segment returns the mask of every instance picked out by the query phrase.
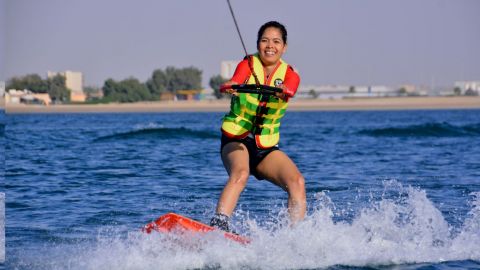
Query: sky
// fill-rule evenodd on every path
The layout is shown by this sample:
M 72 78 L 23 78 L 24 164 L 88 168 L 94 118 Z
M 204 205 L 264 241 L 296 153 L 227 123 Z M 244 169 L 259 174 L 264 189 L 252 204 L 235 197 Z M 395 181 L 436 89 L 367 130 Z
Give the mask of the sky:
M 256 52 L 256 35 L 261 24 L 274 19 L 286 25 L 288 32 L 288 49 L 283 59 L 298 70 L 304 85 L 340 84 L 345 85 L 390 85 L 413 84 L 430 87 L 453 86 L 454 81 L 469 80 L 480 80 L 480 21 L 478 17 L 480 10 L 480 0 L 306 0 L 301 1 L 281 0 L 230 0 L 249 54 Z M 47 72 L 70 70 L 83 72 L 85 85 L 101 87 L 106 79 L 122 80 L 132 76 L 146 82 L 155 69 L 163 69 L 170 65 L 179 68 L 194 66 L 204 71 L 202 83 L 207 88 L 209 78 L 220 73 L 220 62 L 226 60 L 240 60 L 245 55 L 225 0 L 0 0 L 0 80 L 7 80 L 12 77 L 35 73 L 45 77 Z

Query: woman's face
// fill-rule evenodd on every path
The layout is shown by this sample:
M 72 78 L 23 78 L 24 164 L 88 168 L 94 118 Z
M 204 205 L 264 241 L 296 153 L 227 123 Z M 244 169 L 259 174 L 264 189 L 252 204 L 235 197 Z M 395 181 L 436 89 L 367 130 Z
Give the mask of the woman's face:
M 259 42 L 258 46 L 258 50 L 260 58 L 265 66 L 276 65 L 280 59 L 282 55 L 286 52 L 287 46 L 282 39 L 282 35 L 280 30 L 274 27 L 269 27 L 265 29 L 265 30 Z

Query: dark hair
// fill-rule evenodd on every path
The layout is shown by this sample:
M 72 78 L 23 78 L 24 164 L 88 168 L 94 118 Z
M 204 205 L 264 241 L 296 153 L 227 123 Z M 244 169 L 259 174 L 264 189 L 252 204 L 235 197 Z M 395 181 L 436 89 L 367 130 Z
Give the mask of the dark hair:
M 257 39 L 257 48 L 259 44 L 262 37 L 262 36 L 267 28 L 272 27 L 279 29 L 281 33 L 283 42 L 286 44 L 287 42 L 287 31 L 284 25 L 276 21 L 269 21 L 261 26 L 258 32 Z

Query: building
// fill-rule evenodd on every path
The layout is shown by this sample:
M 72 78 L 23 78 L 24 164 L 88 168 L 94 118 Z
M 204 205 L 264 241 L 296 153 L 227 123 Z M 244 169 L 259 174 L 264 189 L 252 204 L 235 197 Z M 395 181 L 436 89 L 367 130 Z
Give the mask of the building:
M 5 93 L 5 83 L 4 81 L 0 81 L 0 97 L 3 97 Z
M 51 101 L 51 99 L 48 93 L 33 93 L 29 90 L 22 90 L 10 89 L 5 95 L 5 100 L 6 104 L 18 104 L 22 103 L 27 104 L 35 104 L 46 105 L 46 106 L 50 105 Z
M 85 102 L 86 100 L 86 95 L 83 91 L 83 74 L 80 72 L 70 71 L 66 70 L 68 71 L 60 72 L 56 72 L 48 71 L 47 74 L 48 79 L 57 75 L 61 75 L 65 77 L 65 83 L 67 88 L 71 90 L 70 97 L 70 101 L 73 102 Z
M 201 89 L 199 90 L 177 90 L 176 93 L 176 100 L 200 100 L 204 99 L 204 97 L 203 90 Z
M 394 88 L 387 86 L 380 85 L 368 86 L 337 85 L 300 85 L 298 89 L 295 97 L 299 98 L 308 99 L 316 98 L 323 99 L 339 99 L 351 97 L 379 97 L 396 96 L 397 94 Z
M 477 92 L 476 93 L 477 95 L 480 94 L 480 81 L 457 81 L 459 82 L 455 82 L 454 87 L 457 88 L 457 87 L 460 88 L 462 96 L 463 95 L 468 94 L 467 91 Z
M 5 83 L 4 81 L 0 81 L 0 109 L 3 109 L 5 105 L 5 97 L 4 99 L 5 93 Z
M 70 89 L 73 92 L 82 92 L 83 94 L 83 75 L 81 72 L 67 71 L 69 70 L 62 72 L 56 72 L 48 71 L 47 73 L 47 77 L 50 78 L 55 76 L 60 75 L 64 76 L 65 78 L 66 87 Z
M 237 66 L 240 61 L 222 61 L 221 64 L 221 71 L 220 75 L 225 79 L 229 79 L 232 78 L 233 75 Z

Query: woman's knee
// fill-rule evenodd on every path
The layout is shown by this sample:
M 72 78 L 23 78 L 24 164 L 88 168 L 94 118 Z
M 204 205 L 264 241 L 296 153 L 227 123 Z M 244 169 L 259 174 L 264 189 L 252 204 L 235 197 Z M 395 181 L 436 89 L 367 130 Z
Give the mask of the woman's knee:
M 244 185 L 247 183 L 249 175 L 249 170 L 247 169 L 240 169 L 231 173 L 230 178 L 229 176 L 229 181 L 235 184 L 240 184 Z
M 302 174 L 300 173 L 299 173 L 293 176 L 292 175 L 287 185 L 287 189 L 290 194 L 304 194 L 305 192 L 305 180 Z

